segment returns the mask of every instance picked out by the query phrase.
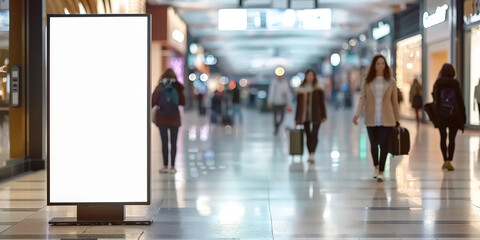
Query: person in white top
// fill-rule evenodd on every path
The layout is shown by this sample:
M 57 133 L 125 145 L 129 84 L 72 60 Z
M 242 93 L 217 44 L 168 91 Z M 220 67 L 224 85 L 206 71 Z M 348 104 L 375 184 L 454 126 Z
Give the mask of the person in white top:
M 479 78 L 479 82 L 475 88 L 474 96 L 476 100 L 477 106 L 478 107 L 477 110 L 479 114 L 479 118 L 480 116 L 480 80 Z
M 386 62 L 385 56 L 380 55 L 376 55 L 373 59 L 366 78 L 363 84 L 358 105 L 357 110 L 353 118 L 353 122 L 356 126 L 361 113 L 365 110 L 365 123 L 370 141 L 371 148 L 371 152 L 375 169 L 375 177 L 378 182 L 383 182 L 383 174 L 389 149 L 390 136 L 392 132 L 392 128 L 399 125 L 398 96 L 397 88 L 395 80 L 391 76 L 390 69 Z
M 282 123 L 284 118 L 285 109 L 287 106 L 287 111 L 291 113 L 292 95 L 291 90 L 289 85 L 287 81 L 285 80 L 283 75 L 281 76 L 277 76 L 277 80 L 275 80 L 270 83 L 267 102 L 269 108 L 274 110 L 274 123 L 275 129 L 274 134 L 277 135 L 279 130 L 279 128 Z

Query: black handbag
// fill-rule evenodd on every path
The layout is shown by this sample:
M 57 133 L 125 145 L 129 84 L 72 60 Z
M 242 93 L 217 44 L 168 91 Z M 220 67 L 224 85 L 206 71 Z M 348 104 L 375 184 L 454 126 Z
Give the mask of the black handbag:
M 437 119 L 436 108 L 436 104 L 435 102 L 431 102 L 424 105 L 424 108 L 430 120 L 434 123 L 436 123 Z

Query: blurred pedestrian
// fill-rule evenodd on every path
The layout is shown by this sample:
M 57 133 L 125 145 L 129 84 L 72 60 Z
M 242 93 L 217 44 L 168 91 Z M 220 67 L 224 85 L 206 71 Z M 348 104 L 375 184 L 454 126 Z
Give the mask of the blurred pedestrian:
M 356 126 L 361 113 L 365 111 L 365 126 L 366 124 L 371 147 L 371 153 L 375 169 L 375 177 L 378 182 L 383 182 L 383 174 L 385 167 L 386 160 L 389 149 L 389 141 L 392 130 L 392 128 L 399 125 L 398 91 L 395 80 L 392 78 L 390 69 L 384 56 L 380 55 L 375 55 L 370 66 L 367 76 L 361 88 L 360 98 L 355 115 L 353 118 L 353 122 Z
M 279 130 L 279 128 L 283 121 L 286 107 L 289 112 L 291 111 L 292 95 L 290 87 L 287 81 L 285 80 L 283 75 L 277 77 L 277 79 L 271 82 L 269 88 L 267 103 L 269 108 L 274 110 L 274 125 L 275 129 L 274 134 L 277 135 Z
M 318 133 L 321 123 L 326 120 L 326 112 L 324 96 L 324 91 L 319 85 L 315 70 L 310 69 L 305 72 L 305 78 L 303 82 L 296 92 L 297 96 L 297 105 L 295 117 L 295 121 L 296 125 L 304 124 L 304 130 L 307 140 L 307 147 L 309 151 L 309 156 L 308 163 L 315 163 L 315 151 L 318 141 Z
M 176 173 L 175 163 L 177 144 L 177 139 L 179 127 L 181 126 L 181 120 L 179 106 L 184 106 L 185 102 L 184 89 L 183 85 L 179 83 L 173 70 L 169 68 L 162 75 L 159 82 L 152 96 L 152 106 L 158 106 L 155 118 L 155 124 L 159 127 L 162 144 L 162 151 L 164 167 L 161 171 L 163 173 Z M 169 143 L 170 145 L 171 162 L 170 169 L 168 168 L 169 162 Z M 168 133 L 170 133 L 170 138 L 169 140 Z
M 465 107 L 459 82 L 455 78 L 456 73 L 452 64 L 445 63 L 440 70 L 438 77 L 434 85 L 432 94 L 436 108 L 436 122 L 433 123 L 439 130 L 441 139 L 440 144 L 444 162 L 442 169 L 446 169 L 449 171 L 454 171 L 454 168 L 451 163 L 452 162 L 455 149 L 455 140 L 458 130 L 464 130 L 464 126 L 466 121 L 466 114 Z M 447 128 L 448 130 L 448 147 L 447 144 Z
M 215 124 L 219 122 L 218 119 L 221 116 L 222 112 L 222 93 L 217 90 L 215 90 L 211 102 L 211 117 L 210 122 Z
M 474 104 L 474 108 L 477 107 L 478 115 L 479 113 L 479 119 L 480 117 L 480 78 L 479 81 L 476 87 L 475 86 L 475 91 L 474 96 L 476 101 L 475 101 L 476 103 L 476 107 Z
M 415 78 L 411 86 L 409 95 L 409 99 L 413 109 L 414 109 L 416 116 L 417 126 L 419 126 L 420 122 L 420 109 L 422 108 L 423 104 L 423 93 L 422 86 L 419 82 L 418 79 Z
M 232 117 L 235 123 L 235 116 L 238 115 L 238 122 L 239 124 L 243 124 L 243 117 L 241 107 L 241 102 L 239 86 L 237 85 L 232 91 L 232 97 L 233 111 L 233 115 Z
M 197 96 L 198 107 L 199 115 L 203 116 L 204 115 L 206 114 L 206 109 L 204 103 L 204 94 L 200 92 L 199 92 Z

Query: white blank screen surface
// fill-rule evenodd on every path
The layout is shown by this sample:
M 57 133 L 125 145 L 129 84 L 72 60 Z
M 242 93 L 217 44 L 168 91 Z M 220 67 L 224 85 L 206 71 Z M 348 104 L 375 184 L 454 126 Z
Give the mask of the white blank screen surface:
M 149 20 L 147 16 L 115 16 L 107 17 L 90 16 L 86 17 L 50 17 L 49 28 L 49 146 L 49 204 L 62 203 L 148 203 L 148 122 L 149 75 L 148 68 Z

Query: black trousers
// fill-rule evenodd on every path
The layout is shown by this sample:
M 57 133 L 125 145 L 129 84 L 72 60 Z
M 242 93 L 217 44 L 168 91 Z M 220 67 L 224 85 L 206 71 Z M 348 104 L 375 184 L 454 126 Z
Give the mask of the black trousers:
M 163 125 L 159 126 L 162 143 L 162 150 L 164 166 L 168 166 L 169 159 L 168 156 L 169 148 L 169 144 L 170 142 L 171 147 L 170 151 L 171 155 L 171 166 L 174 167 L 175 165 L 175 160 L 177 148 L 177 139 L 179 127 Z M 168 130 L 170 130 L 170 141 L 169 141 L 168 134 Z
M 452 161 L 455 149 L 455 140 L 458 130 L 457 128 L 449 127 L 440 127 L 439 128 L 441 140 L 440 143 L 441 150 L 443 155 L 444 161 Z M 447 128 L 448 128 L 448 140 L 449 138 L 448 147 L 446 141 L 447 137 Z
M 279 126 L 282 124 L 284 118 L 285 112 L 285 105 L 275 105 L 273 106 L 274 116 L 274 120 L 275 132 L 279 132 L 278 131 Z
M 316 123 L 306 122 L 304 124 L 304 130 L 307 140 L 306 142 L 309 153 L 314 153 L 318 142 L 318 132 L 320 127 L 320 123 Z
M 374 166 L 379 166 L 379 171 L 382 172 L 384 171 L 389 148 L 389 141 L 392 131 L 392 127 L 376 126 L 374 127 L 367 127 L 367 130 L 370 142 L 371 148 L 371 152 Z

